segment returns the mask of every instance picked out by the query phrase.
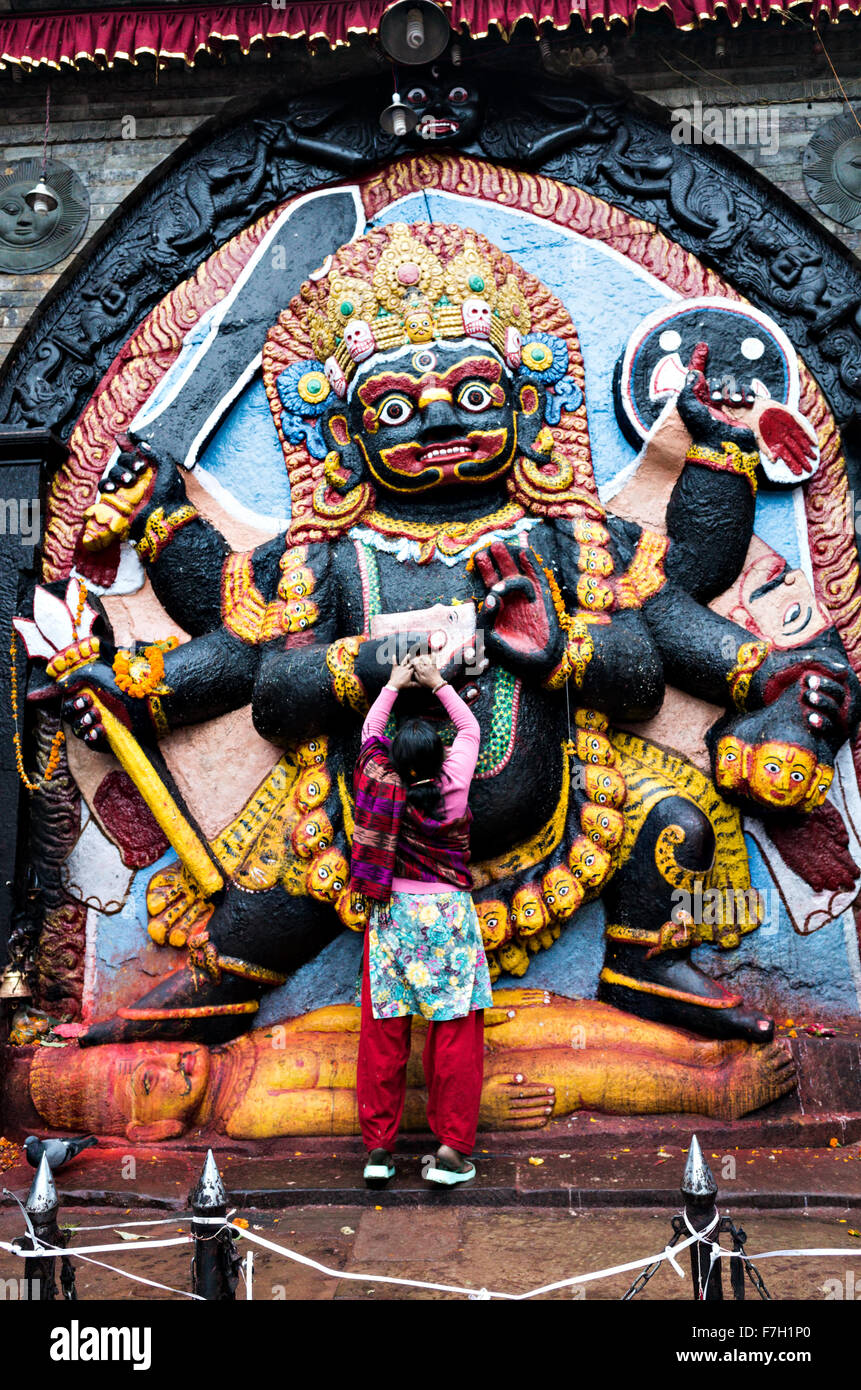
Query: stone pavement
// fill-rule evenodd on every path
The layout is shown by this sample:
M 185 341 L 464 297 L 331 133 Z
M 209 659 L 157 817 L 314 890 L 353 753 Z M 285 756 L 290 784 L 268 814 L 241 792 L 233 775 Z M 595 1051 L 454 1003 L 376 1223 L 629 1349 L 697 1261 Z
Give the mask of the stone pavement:
M 520 1140 L 517 1151 L 478 1147 L 475 1182 L 448 1192 L 429 1187 L 421 1177 L 423 1155 L 432 1152 L 431 1141 L 402 1140 L 396 1157 L 398 1176 L 381 1197 L 365 1188 L 361 1174 L 363 1155 L 357 1140 L 290 1141 L 216 1150 L 216 1159 L 233 1205 L 261 1210 L 331 1204 L 373 1208 L 381 1199 L 387 1208 L 515 1207 L 586 1210 L 613 1207 L 677 1208 L 689 1132 L 684 1141 L 642 1143 L 616 1143 L 605 1134 L 601 1143 L 589 1149 L 534 1147 Z M 836 1134 L 820 1135 L 818 1147 L 716 1147 L 708 1143 L 706 1131 L 696 1129 L 725 1203 L 739 1211 L 751 1209 L 810 1210 L 835 1207 L 861 1209 L 861 1144 L 841 1145 Z M 61 1203 L 181 1211 L 202 1167 L 206 1147 L 131 1146 L 103 1140 L 55 1175 Z M 20 1159 L 3 1173 L 3 1185 L 25 1197 L 34 1172 Z
M 369 1192 L 361 1181 L 362 1154 L 356 1141 L 299 1141 L 303 1147 L 287 1151 L 282 1141 L 267 1152 L 219 1151 L 218 1161 L 232 1209 L 255 1230 L 340 1272 L 367 1272 L 512 1293 L 661 1251 L 671 1236 L 670 1218 L 681 1209 L 679 1190 L 687 1149 L 679 1142 L 640 1147 L 603 1144 L 580 1150 L 478 1150 L 476 1183 L 448 1192 L 430 1188 L 421 1180 L 422 1146 L 404 1142 L 397 1156 L 398 1177 L 387 1191 Z M 780 1257 L 761 1269 L 774 1298 L 813 1300 L 852 1298 L 861 1293 L 861 1146 L 835 1144 L 816 1148 L 703 1148 L 720 1188 L 719 1209 L 747 1229 L 749 1254 L 775 1247 L 858 1247 L 858 1259 Z M 120 1240 L 121 1221 L 166 1218 L 170 1224 L 141 1232 L 154 1237 L 188 1231 L 187 1197 L 199 1174 L 206 1149 L 121 1148 L 102 1142 L 56 1174 L 63 1226 L 116 1224 L 105 1234 L 81 1231 L 72 1245 Z M 371 1300 L 449 1298 L 457 1295 L 329 1277 L 256 1248 L 255 1299 Z M 121 1251 L 101 1258 L 182 1291 L 189 1288 L 189 1248 L 136 1252 L 133 1237 Z M 123 1281 L 120 1275 L 78 1263 L 80 1298 L 180 1298 Z M 5 1145 L 0 1156 L 5 1167 L 0 1184 L 24 1199 L 34 1174 L 13 1145 Z M 579 1290 L 556 1291 L 543 1298 L 619 1300 L 634 1276 L 621 1274 Z M 665 1266 L 640 1296 L 649 1299 L 691 1299 L 691 1284 Z M 0 1198 L 0 1240 L 22 1233 L 21 1213 L 8 1196 Z M 20 1261 L 0 1251 L 0 1281 L 20 1276 Z
M 392 1207 L 383 1199 L 371 1208 L 342 1204 L 244 1212 L 252 1230 L 335 1270 L 341 1277 L 329 1277 L 257 1248 L 254 1257 L 254 1300 L 375 1301 L 452 1300 L 463 1296 L 343 1278 L 344 1272 L 368 1273 L 503 1292 L 520 1292 L 575 1275 L 658 1253 L 669 1240 L 671 1211 L 604 1209 L 600 1210 L 455 1206 L 440 1209 Z M 857 1260 L 832 1258 L 767 1260 L 760 1269 L 774 1299 L 822 1300 L 854 1298 L 861 1290 L 861 1238 L 849 1235 L 855 1228 L 851 1211 L 744 1213 L 749 1252 L 796 1247 L 859 1247 Z M 127 1251 L 96 1257 L 179 1290 L 190 1290 L 189 1247 L 136 1252 L 130 1239 Z M 125 1281 L 120 1275 L 78 1261 L 77 1288 L 83 1316 L 88 1299 L 179 1301 L 180 1296 Z M 63 1225 L 117 1222 L 117 1226 L 103 1232 L 79 1232 L 71 1245 L 120 1240 L 121 1221 L 163 1216 L 163 1208 L 133 1208 L 126 1212 L 90 1206 L 62 1209 Z M 635 1275 L 617 1275 L 584 1287 L 543 1294 L 538 1301 L 610 1301 L 620 1299 Z M 665 1265 L 638 1296 L 645 1300 L 692 1300 L 688 1261 L 683 1254 L 684 1280 Z M 21 1233 L 21 1214 L 7 1206 L 0 1210 L 0 1239 L 7 1241 Z M 0 1281 L 20 1277 L 22 1263 L 0 1250 Z M 143 1234 L 162 1236 L 188 1232 L 188 1224 L 178 1220 L 165 1227 L 145 1228 Z M 236 1298 L 245 1298 L 242 1280 Z M 747 1296 L 759 1302 L 751 1285 Z

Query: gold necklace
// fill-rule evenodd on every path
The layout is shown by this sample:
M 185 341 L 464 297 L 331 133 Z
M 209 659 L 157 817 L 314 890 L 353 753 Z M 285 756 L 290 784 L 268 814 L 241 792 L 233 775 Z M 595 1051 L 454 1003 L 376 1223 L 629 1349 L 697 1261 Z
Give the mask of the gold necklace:
M 494 513 L 466 522 L 425 522 L 393 519 L 375 510 L 367 513 L 361 519 L 361 524 L 386 535 L 394 535 L 399 538 L 412 540 L 420 544 L 419 563 L 424 563 L 432 557 L 434 550 L 438 548 L 442 554 L 456 555 L 484 534 L 515 522 L 523 518 L 525 514 L 523 508 L 516 503 L 508 503 Z

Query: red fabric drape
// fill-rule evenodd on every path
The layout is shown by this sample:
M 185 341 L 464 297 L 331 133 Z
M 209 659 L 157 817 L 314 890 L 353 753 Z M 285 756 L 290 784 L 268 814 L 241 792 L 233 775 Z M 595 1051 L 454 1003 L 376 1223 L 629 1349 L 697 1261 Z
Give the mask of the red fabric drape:
M 108 67 L 117 61 L 134 61 L 143 54 L 193 63 L 201 52 L 217 53 L 226 44 L 238 43 L 245 52 L 254 44 L 289 38 L 325 39 L 333 46 L 348 43 L 352 34 L 375 33 L 390 0 L 319 0 L 315 3 L 287 4 L 281 10 L 270 4 L 176 7 L 141 10 L 127 9 L 94 13 L 43 13 L 0 18 L 0 67 L 49 65 L 56 68 L 89 60 Z M 470 0 L 451 0 L 445 6 L 454 28 L 479 38 L 494 29 L 507 36 L 522 17 L 566 29 L 577 14 L 590 26 L 595 20 L 632 19 L 637 11 L 667 10 L 678 28 L 689 28 L 724 11 L 734 24 L 746 16 L 762 17 L 787 11 L 792 0 Z M 840 11 L 861 12 L 861 0 L 796 0 L 814 17 L 823 11 L 836 18 Z

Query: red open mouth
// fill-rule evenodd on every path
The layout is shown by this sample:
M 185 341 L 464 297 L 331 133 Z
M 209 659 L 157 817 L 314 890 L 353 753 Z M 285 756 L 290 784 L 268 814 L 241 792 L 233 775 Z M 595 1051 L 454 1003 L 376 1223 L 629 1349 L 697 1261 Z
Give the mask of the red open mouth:
M 421 467 L 434 466 L 443 467 L 448 464 L 456 463 L 473 456 L 473 447 L 467 439 L 449 440 L 445 443 L 429 445 L 422 449 L 418 457 Z
M 506 461 L 505 454 L 508 432 L 504 429 L 471 432 L 470 436 L 433 442 L 423 446 L 414 439 L 381 451 L 380 459 L 383 465 L 394 473 L 414 478 L 424 474 L 427 478 L 426 486 L 434 486 L 443 480 L 450 481 L 461 476 L 465 468 L 472 474 L 473 467 L 485 476 L 489 467 L 503 467 Z
M 459 122 L 454 119 L 425 117 L 420 124 L 419 131 L 423 138 L 432 139 L 454 134 L 459 130 Z

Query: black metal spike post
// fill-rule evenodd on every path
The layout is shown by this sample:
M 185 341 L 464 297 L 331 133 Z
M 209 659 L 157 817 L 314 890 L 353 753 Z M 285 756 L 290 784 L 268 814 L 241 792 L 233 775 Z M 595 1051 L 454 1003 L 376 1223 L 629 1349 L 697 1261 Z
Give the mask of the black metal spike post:
M 720 1225 L 716 1204 L 718 1189 L 713 1175 L 703 1156 L 697 1137 L 693 1134 L 680 1190 L 685 1200 L 685 1211 L 690 1231 L 708 1232 L 714 1241 L 718 1240 Z M 695 1300 L 723 1301 L 720 1260 L 715 1261 L 712 1268 L 710 1241 L 698 1241 L 690 1247 L 691 1265 Z
M 47 1157 L 44 1152 L 32 1183 L 25 1207 L 34 1235 L 39 1239 L 55 1247 L 64 1243 L 57 1221 L 59 1204 L 56 1189 Z M 39 1258 L 30 1258 L 23 1261 L 25 1292 L 23 1296 L 30 1301 L 51 1301 L 56 1299 L 58 1291 L 55 1276 L 56 1256 L 46 1255 Z M 13 1242 L 23 1250 L 35 1250 L 40 1247 L 29 1233 Z
M 207 1300 L 234 1300 L 240 1260 L 236 1251 L 232 1231 L 214 1224 L 196 1222 L 193 1218 L 191 1228 L 194 1239 L 194 1251 L 192 1263 L 192 1291 Z M 195 1217 L 227 1217 L 227 1196 L 211 1149 L 209 1148 L 199 1180 L 188 1199 Z

